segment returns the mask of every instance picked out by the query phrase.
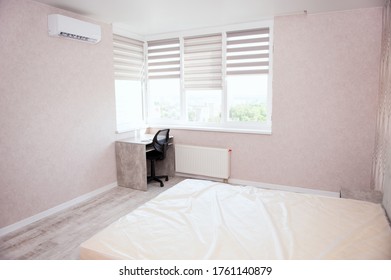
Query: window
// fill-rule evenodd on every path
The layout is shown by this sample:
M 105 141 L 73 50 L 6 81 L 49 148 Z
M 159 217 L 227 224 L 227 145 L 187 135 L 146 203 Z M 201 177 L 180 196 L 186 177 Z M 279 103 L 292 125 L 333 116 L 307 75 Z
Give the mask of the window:
M 213 34 L 207 35 L 184 38 L 184 86 L 186 105 L 186 120 L 192 124 L 200 124 L 207 125 L 208 123 L 215 124 L 221 122 L 222 102 L 222 34 Z
M 148 41 L 148 120 L 157 123 L 170 121 L 170 122 L 179 120 L 181 115 L 180 96 L 180 42 L 178 38 L 172 39 L 153 41 Z
M 267 103 L 268 81 L 268 75 L 239 75 L 237 76 L 228 76 L 227 79 L 228 114 L 228 122 L 261 123 L 267 122 Z M 247 89 L 244 92 L 243 88 Z
M 154 126 L 163 126 L 244 132 L 265 133 L 271 133 L 271 77 L 270 70 L 271 28 L 269 23 L 269 27 L 229 31 L 153 41 L 148 41 L 148 124 Z
M 247 125 L 265 124 L 269 122 L 268 103 L 269 57 L 269 28 L 264 28 L 241 31 L 227 32 L 226 54 L 227 96 L 228 121 L 249 124 Z
M 186 103 L 187 121 L 191 123 L 197 123 L 206 125 L 209 123 L 221 123 L 221 111 L 222 106 L 221 101 L 221 90 L 206 90 L 200 91 L 194 90 L 186 91 Z
M 115 80 L 116 108 L 117 132 L 126 131 L 142 126 L 143 120 L 142 118 L 143 114 L 143 105 L 142 90 L 142 85 L 141 81 L 131 80 Z
M 117 132 L 121 132 L 139 128 L 144 125 L 143 108 L 143 98 L 144 80 L 143 76 L 144 66 L 144 43 L 140 41 L 117 35 L 113 35 L 113 42 L 114 69 L 115 83 L 116 117 L 117 128 Z
M 165 121 L 174 121 L 179 120 L 180 116 L 180 82 L 179 78 L 168 78 L 166 79 L 153 79 L 149 80 L 149 101 L 148 112 L 149 120 L 156 122 Z

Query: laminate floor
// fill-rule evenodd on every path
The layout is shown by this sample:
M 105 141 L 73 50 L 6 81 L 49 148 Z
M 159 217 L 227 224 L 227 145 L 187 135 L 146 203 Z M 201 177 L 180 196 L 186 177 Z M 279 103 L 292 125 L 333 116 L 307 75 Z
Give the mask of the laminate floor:
M 40 220 L 16 231 L 10 233 L 0 238 L 0 259 L 6 259 L 10 260 L 19 259 L 66 260 L 79 259 L 79 245 L 99 231 L 164 191 L 185 179 L 181 177 L 173 177 L 167 182 L 163 188 L 160 188 L 159 183 L 153 183 L 148 185 L 148 191 L 146 192 L 120 187 L 116 187 L 89 200 Z

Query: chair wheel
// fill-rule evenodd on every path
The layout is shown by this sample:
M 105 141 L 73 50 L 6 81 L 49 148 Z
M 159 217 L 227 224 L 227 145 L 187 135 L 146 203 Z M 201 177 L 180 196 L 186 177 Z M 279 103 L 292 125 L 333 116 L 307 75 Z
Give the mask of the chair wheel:
M 162 183 L 160 183 L 160 187 L 164 187 L 164 184 Z
M 165 179 L 165 181 L 166 181 L 170 180 L 168 178 L 168 175 Z

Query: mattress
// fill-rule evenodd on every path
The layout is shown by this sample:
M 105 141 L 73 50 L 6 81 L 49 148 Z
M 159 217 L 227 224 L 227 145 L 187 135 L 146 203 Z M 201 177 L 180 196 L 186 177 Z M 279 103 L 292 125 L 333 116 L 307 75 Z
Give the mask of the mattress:
M 187 260 L 219 259 L 223 260 L 236 259 L 285 259 L 391 259 L 391 230 L 384 209 L 378 204 L 361 201 L 262 189 L 249 186 L 237 186 L 209 181 L 188 179 L 181 182 L 112 224 L 80 245 L 80 259 L 113 259 L 162 260 L 166 259 Z

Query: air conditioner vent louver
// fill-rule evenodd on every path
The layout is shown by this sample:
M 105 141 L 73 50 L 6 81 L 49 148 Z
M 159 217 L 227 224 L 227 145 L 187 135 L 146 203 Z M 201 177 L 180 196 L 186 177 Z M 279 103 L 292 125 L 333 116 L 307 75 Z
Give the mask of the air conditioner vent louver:
M 101 39 L 101 29 L 99 25 L 94 24 L 57 14 L 53 14 L 48 16 L 48 31 L 50 36 L 61 37 L 69 38 L 70 39 L 83 41 L 91 43 L 98 43 Z
M 72 34 L 64 32 L 60 32 L 59 35 L 63 37 L 68 37 L 68 38 L 80 40 L 85 41 L 93 41 L 92 39 L 87 37 L 74 34 Z

